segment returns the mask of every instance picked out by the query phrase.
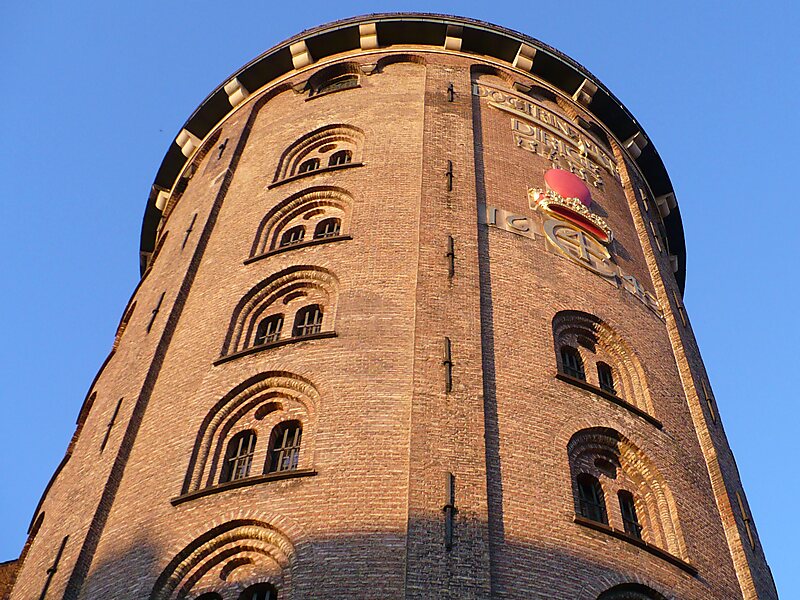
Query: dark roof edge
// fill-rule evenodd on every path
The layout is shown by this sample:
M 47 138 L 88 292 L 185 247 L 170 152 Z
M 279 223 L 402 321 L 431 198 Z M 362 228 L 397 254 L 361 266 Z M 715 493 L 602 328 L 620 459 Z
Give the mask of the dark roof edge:
M 617 97 L 595 76 L 579 63 L 556 49 L 535 38 L 510 29 L 475 19 L 432 13 L 376 13 L 343 19 L 303 31 L 269 49 L 233 73 L 204 99 L 178 131 L 186 129 L 203 138 L 209 131 L 192 131 L 191 126 L 200 123 L 217 123 L 229 113 L 221 112 L 219 98 L 225 84 L 258 66 L 274 62 L 285 62 L 289 46 L 294 43 L 323 35 L 335 35 L 337 31 L 345 32 L 360 24 L 399 21 L 415 21 L 467 27 L 478 32 L 503 36 L 517 43 L 524 43 L 550 55 L 565 66 L 564 71 L 572 69 L 596 85 L 603 92 L 610 107 L 622 121 L 621 129 L 641 132 L 648 142 L 642 157 L 636 161 L 655 196 L 675 195 L 671 182 L 661 159 L 643 128 Z M 157 189 L 170 189 L 188 159 L 173 138 L 153 184 L 145 212 L 141 235 L 140 252 L 145 254 L 152 251 L 161 212 L 156 206 Z M 686 257 L 683 229 L 678 207 L 674 205 L 664 219 L 670 250 L 678 259 L 678 268 L 675 274 L 680 289 L 684 290 Z M 294 70 L 289 68 L 276 76 L 259 82 L 258 90 L 280 76 Z M 587 109 L 614 131 L 601 115 L 596 115 L 591 106 Z M 563 92 L 572 95 L 575 91 L 561 88 Z M 429 45 L 425 40 L 417 40 L 418 44 Z M 411 37 L 407 43 L 412 44 L 416 41 Z M 380 46 L 388 51 L 392 46 Z

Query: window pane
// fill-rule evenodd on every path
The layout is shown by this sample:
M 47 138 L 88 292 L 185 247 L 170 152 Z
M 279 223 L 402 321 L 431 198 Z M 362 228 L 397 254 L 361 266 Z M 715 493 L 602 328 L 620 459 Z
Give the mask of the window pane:
M 303 241 L 305 230 L 302 225 L 298 225 L 289 229 L 282 235 L 280 243 L 281 247 L 299 243 Z
M 280 337 L 280 333 L 283 323 L 283 314 L 272 315 L 261 320 L 257 328 L 256 337 L 254 341 L 254 345 L 261 345 L 267 343 L 278 341 Z
M 636 510 L 634 497 L 631 493 L 623 490 L 618 494 L 625 533 L 641 540 L 641 532 L 642 528 L 638 521 L 638 516 Z
M 578 351 L 574 348 L 567 346 L 561 348 L 562 367 L 564 374 L 577 379 L 585 380 L 585 374 L 582 360 Z
M 299 456 L 302 428 L 299 422 L 293 421 L 288 423 L 278 425 L 273 432 L 272 439 L 272 447 L 270 451 L 270 459 L 268 472 L 278 472 L 298 469 Z
M 340 220 L 337 218 L 329 218 L 321 221 L 316 226 L 314 234 L 314 238 L 324 238 L 337 236 L 340 232 Z
M 604 495 L 599 482 L 595 477 L 584 473 L 578 476 L 578 482 L 579 508 L 581 516 L 591 520 L 605 524 L 608 524 L 606 512 Z

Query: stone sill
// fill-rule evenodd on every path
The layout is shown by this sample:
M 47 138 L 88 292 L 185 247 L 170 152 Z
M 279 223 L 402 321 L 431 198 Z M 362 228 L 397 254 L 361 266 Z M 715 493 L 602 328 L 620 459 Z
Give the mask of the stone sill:
M 354 167 L 364 166 L 364 162 L 352 162 L 347 164 L 323 167 L 302 173 L 299 173 L 294 175 L 272 183 L 267 186 L 267 189 L 272 189 L 286 183 L 314 175 L 322 173 Z
M 259 260 L 278 254 L 289 251 L 301 248 L 318 245 L 326 243 L 330 243 L 347 240 L 352 240 L 352 236 L 348 235 L 339 235 L 337 236 L 333 236 L 321 238 L 313 238 L 310 240 L 279 247 L 258 255 L 246 259 L 243 264 L 247 265 Z
M 659 429 L 663 429 L 663 424 L 657 419 L 635 406 L 627 402 L 621 398 L 583 380 L 575 378 L 558 371 L 555 378 L 598 395 L 611 402 L 637 415 Z
M 625 541 L 646 551 L 682 569 L 691 575 L 696 577 L 699 574 L 696 568 L 683 560 L 660 548 L 612 527 L 586 518 L 576 514 L 573 519 L 576 524 L 605 533 L 618 539 Z
M 252 354 L 265 350 L 299 342 L 337 337 L 336 331 L 327 331 L 314 334 L 303 336 L 292 337 L 247 348 L 228 355 L 222 356 L 214 361 L 212 365 L 216 366 L 244 356 Z
M 262 483 L 272 481 L 283 480 L 317 475 L 317 471 L 313 469 L 297 469 L 293 470 L 277 472 L 247 477 L 228 482 L 206 487 L 195 491 L 184 494 L 170 500 L 170 503 L 174 506 L 199 498 L 233 489 Z

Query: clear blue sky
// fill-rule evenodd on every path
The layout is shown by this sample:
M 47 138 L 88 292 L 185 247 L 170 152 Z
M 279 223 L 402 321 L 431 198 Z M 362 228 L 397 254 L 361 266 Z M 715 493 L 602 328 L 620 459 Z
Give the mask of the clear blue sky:
M 4 116 L 0 166 L 2 210 L 0 320 L 2 373 L 0 435 L 0 561 L 16 557 L 24 542 L 27 525 L 45 484 L 63 455 L 88 386 L 111 347 L 115 327 L 138 278 L 138 236 L 148 190 L 167 147 L 197 104 L 233 71 L 274 44 L 306 28 L 355 14 L 402 10 L 442 12 L 483 19 L 530 34 L 562 50 L 589 68 L 629 107 L 655 143 L 671 175 L 683 216 L 688 254 L 687 305 L 763 543 L 782 598 L 800 598 L 800 582 L 796 570 L 800 521 L 795 514 L 800 491 L 794 463 L 800 411 L 797 406 L 798 340 L 798 226 L 793 223 L 798 197 L 787 187 L 798 172 L 796 146 L 800 138 L 797 29 L 800 19 L 798 3 L 652 2 L 388 1 L 220 2 L 171 0 L 127 2 L 4 2 L 0 11 L 0 107 Z

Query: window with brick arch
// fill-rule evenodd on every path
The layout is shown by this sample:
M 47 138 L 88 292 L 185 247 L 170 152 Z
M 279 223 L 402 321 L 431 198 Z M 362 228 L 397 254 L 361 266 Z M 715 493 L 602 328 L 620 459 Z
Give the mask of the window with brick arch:
M 277 600 L 277 594 L 275 588 L 269 584 L 256 584 L 245 589 L 240 595 L 238 600 Z
M 598 362 L 597 364 L 598 380 L 600 388 L 608 393 L 616 395 L 613 373 L 611 366 L 604 362 Z
M 320 169 L 320 159 L 315 157 L 310 159 L 306 160 L 299 165 L 298 170 L 298 174 L 308 173 Z
M 598 479 L 590 474 L 583 473 L 577 476 L 577 485 L 578 501 L 580 515 L 590 520 L 608 525 L 608 520 L 603 490 Z
M 280 339 L 280 335 L 284 319 L 283 314 L 275 314 L 264 318 L 260 321 L 256 331 L 256 336 L 254 340 L 254 345 L 256 346 L 278 341 Z
M 634 496 L 631 492 L 624 490 L 619 490 L 618 496 L 623 523 L 625 532 L 632 537 L 637 539 L 641 539 L 642 526 L 639 521 L 636 509 Z
M 279 424 L 274 428 L 271 436 L 267 470 L 268 473 L 296 470 L 298 468 L 301 438 L 302 434 L 302 424 L 298 421 L 289 421 Z
M 225 456 L 225 463 L 220 483 L 233 481 L 244 478 L 249 476 L 256 445 L 256 433 L 251 430 L 246 430 L 238 433 L 232 437 L 228 444 Z
M 328 166 L 336 166 L 348 164 L 352 162 L 352 151 L 348 150 L 340 150 L 335 152 L 331 155 L 329 159 Z
M 281 237 L 280 246 L 284 247 L 300 243 L 303 241 L 305 233 L 305 228 L 300 224 L 285 231 Z
M 635 583 L 627 583 L 615 586 L 599 595 L 597 600 L 667 600 L 663 595 L 641 584 Z
M 297 312 L 294 323 L 293 332 L 293 337 L 303 337 L 319 333 L 321 329 L 323 317 L 323 312 L 319 304 L 314 304 L 302 308 Z
M 562 346 L 560 350 L 561 360 L 563 373 L 573 378 L 585 381 L 586 378 L 584 368 L 583 361 L 579 352 L 576 348 L 569 346 Z
M 338 218 L 332 217 L 334 218 L 327 218 L 322 220 L 316 225 L 314 233 L 314 239 L 321 239 L 338 236 L 340 234 L 341 226 L 341 220 Z

